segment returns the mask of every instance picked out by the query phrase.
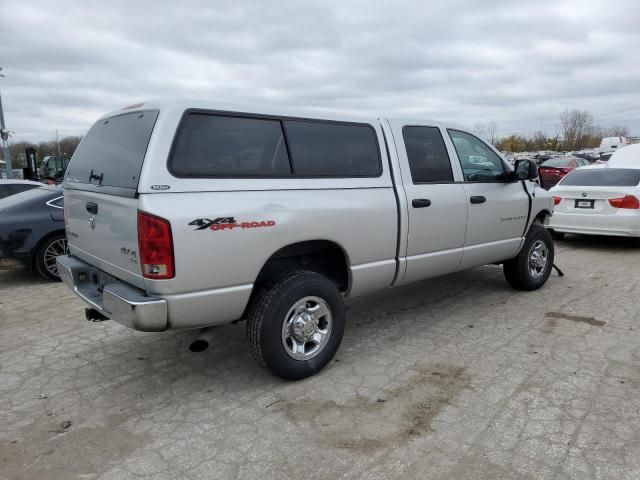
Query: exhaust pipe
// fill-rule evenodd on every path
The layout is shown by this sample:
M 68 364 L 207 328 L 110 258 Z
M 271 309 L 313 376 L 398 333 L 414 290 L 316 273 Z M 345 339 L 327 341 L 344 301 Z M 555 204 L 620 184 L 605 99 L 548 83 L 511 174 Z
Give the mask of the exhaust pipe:
M 85 315 L 87 320 L 93 322 L 100 322 L 104 321 L 109 320 L 109 318 L 105 316 L 97 310 L 93 308 L 86 308 L 85 311 Z
M 190 345 L 189 347 L 189 351 L 198 353 L 206 350 L 209 346 L 213 338 L 215 327 L 206 327 L 201 329 L 198 335 Z

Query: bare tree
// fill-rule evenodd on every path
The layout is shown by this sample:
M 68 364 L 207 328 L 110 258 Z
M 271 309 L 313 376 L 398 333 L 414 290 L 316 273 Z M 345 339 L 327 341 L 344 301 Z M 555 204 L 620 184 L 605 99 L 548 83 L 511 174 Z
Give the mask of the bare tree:
M 480 137 L 484 137 L 486 131 L 485 126 L 482 122 L 476 122 L 473 127 L 472 131 L 478 136 Z
M 593 127 L 593 117 L 588 111 L 575 109 L 571 110 L 566 109 L 560 116 L 561 128 L 564 139 L 565 148 L 569 150 L 575 150 L 580 149 L 585 142 L 586 138 L 592 133 Z
M 492 145 L 495 145 L 497 141 L 497 135 L 496 137 L 497 127 L 497 123 L 494 121 L 490 121 L 487 125 L 487 135 L 488 139 Z
M 61 151 L 61 154 L 65 155 L 72 156 L 75 150 L 83 137 L 77 136 L 68 136 L 60 139 L 59 143 Z
M 618 125 L 614 125 L 614 126 L 604 129 L 603 136 L 605 137 L 609 136 L 610 137 L 620 136 L 624 137 L 628 137 L 629 135 L 629 129 L 626 127 Z
M 533 148 L 536 150 L 546 150 L 547 148 L 547 139 L 543 131 L 536 131 L 533 136 L 532 141 Z

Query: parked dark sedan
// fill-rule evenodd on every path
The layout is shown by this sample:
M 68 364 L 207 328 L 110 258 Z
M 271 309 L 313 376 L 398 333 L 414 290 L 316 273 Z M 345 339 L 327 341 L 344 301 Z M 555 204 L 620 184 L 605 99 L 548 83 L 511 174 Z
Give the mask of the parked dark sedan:
M 43 186 L 43 183 L 28 180 L 14 179 L 10 180 L 0 179 L 0 199 L 6 198 L 6 197 L 20 193 L 24 191 Z
M 64 222 L 62 188 L 49 186 L 41 186 L 0 200 L 0 259 L 17 259 L 36 271 L 44 277 L 52 280 L 59 281 L 56 263 L 56 256 L 68 253 Z

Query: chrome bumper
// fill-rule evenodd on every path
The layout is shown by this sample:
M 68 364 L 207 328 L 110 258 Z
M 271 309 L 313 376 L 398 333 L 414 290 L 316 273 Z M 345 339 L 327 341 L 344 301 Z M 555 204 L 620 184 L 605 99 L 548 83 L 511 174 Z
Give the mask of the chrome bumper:
M 149 332 L 166 330 L 168 322 L 168 312 L 166 300 L 147 296 L 144 291 L 116 279 L 108 275 L 83 261 L 69 255 L 57 256 L 57 267 L 60 277 L 82 300 L 105 316 L 110 318 L 132 329 Z

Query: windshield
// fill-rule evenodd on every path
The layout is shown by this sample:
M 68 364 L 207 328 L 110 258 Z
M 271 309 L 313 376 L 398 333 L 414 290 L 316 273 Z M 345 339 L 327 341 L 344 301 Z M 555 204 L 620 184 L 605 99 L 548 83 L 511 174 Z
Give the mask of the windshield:
M 43 171 L 42 173 L 44 177 L 52 178 L 56 179 L 62 177 L 69 163 L 70 159 L 69 157 L 61 157 L 51 156 L 45 158 L 43 164 Z
M 640 182 L 640 169 L 593 168 L 588 169 L 580 169 L 574 170 L 565 176 L 561 183 L 563 186 L 621 186 L 626 187 L 637 186 Z
M 541 166 L 544 167 L 552 167 L 556 168 L 569 167 L 574 159 L 570 158 L 566 159 L 562 158 L 553 158 L 544 162 Z
M 72 183 L 79 183 L 136 189 L 143 161 L 151 134 L 158 115 L 158 110 L 132 112 L 100 120 L 93 125 L 76 150 L 67 170 L 66 181 Z

